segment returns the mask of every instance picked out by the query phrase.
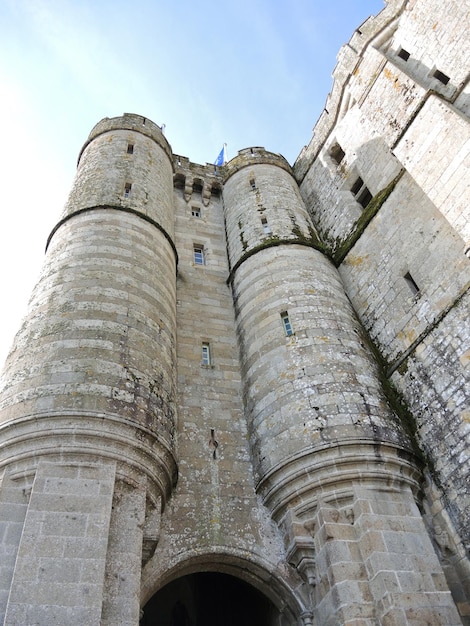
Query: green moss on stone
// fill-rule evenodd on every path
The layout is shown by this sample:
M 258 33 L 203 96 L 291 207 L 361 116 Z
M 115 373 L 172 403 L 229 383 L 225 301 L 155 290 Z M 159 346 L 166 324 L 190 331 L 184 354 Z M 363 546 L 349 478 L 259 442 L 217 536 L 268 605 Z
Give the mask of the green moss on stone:
M 404 361 L 403 361 L 397 369 L 398 369 L 398 371 L 402 376 L 406 374 L 408 370 L 408 365 L 406 360 Z
M 407 405 L 402 395 L 392 382 L 388 376 L 389 365 L 371 338 L 369 334 L 360 321 L 358 319 L 362 332 L 362 336 L 370 350 L 373 354 L 378 365 L 378 376 L 387 401 L 390 407 L 399 420 L 402 426 L 404 431 L 408 436 L 414 452 L 417 458 L 424 463 L 424 453 L 418 443 L 416 420 Z
M 310 245 L 317 247 L 323 251 L 325 251 L 325 248 L 314 229 L 309 225 L 309 234 L 305 235 L 297 225 L 292 228 L 292 232 L 298 241 Z
M 337 240 L 333 246 L 332 258 L 337 267 L 341 264 L 347 255 L 363 233 L 368 225 L 394 190 L 396 185 L 405 171 L 401 170 L 400 172 L 385 188 L 375 195 L 363 211 L 357 221 L 354 229 L 345 240 L 341 241 Z
M 227 280 L 227 284 L 231 283 L 234 274 L 238 267 L 247 259 L 265 249 L 281 245 L 291 245 L 295 244 L 310 247 L 320 251 L 320 252 L 325 253 L 325 246 L 319 241 L 317 237 L 313 240 L 307 238 L 283 239 L 276 235 L 272 235 L 267 237 L 257 246 L 245 252 L 246 248 L 243 248 L 245 254 L 242 255 L 233 267 Z M 242 238 L 242 243 L 246 243 L 243 240 Z

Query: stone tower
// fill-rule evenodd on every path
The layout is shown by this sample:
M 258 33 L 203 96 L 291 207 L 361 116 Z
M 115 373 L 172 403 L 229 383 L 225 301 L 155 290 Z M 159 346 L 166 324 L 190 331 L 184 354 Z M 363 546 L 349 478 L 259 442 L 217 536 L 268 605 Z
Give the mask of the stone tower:
M 40 625 L 223 626 L 452 625 L 470 623 L 468 387 L 470 364 L 468 314 L 469 267 L 468 156 L 470 149 L 468 77 L 468 6 L 465 1 L 449 13 L 440 0 L 390 0 L 378 17 L 367 19 L 340 54 L 326 110 L 292 168 L 283 157 L 259 147 L 244 149 L 225 166 L 199 165 L 173 153 L 160 128 L 143 116 L 128 114 L 97 123 L 80 153 L 76 178 L 64 212 L 49 238 L 43 271 L 4 368 L 0 405 L 0 623 L 10 626 Z
M 130 115 L 118 120 L 105 120 L 95 127 L 81 153 L 76 180 L 61 219 L 49 238 L 46 263 L 30 304 L 30 312 L 18 334 L 6 365 L 7 377 L 3 392 L 2 425 L 8 426 L 2 438 L 2 461 L 8 465 L 2 484 L 2 508 L 15 501 L 15 527 L 22 528 L 20 544 L 2 560 L 2 567 L 14 565 L 5 623 L 98 623 L 103 614 L 103 580 L 109 581 L 111 594 L 105 602 L 107 623 L 133 623 L 138 621 L 141 555 L 154 541 L 152 526 L 176 479 L 175 439 L 176 255 L 173 239 L 171 151 L 158 126 Z M 58 585 L 68 597 L 67 605 L 57 608 Z M 118 594 L 125 609 L 115 614 L 112 597 Z M 42 581 L 31 580 L 31 572 L 37 568 L 42 572 Z M 112 580 L 126 566 L 126 582 Z M 106 535 L 117 530 L 112 548 Z M 41 602 L 31 601 L 41 592 Z

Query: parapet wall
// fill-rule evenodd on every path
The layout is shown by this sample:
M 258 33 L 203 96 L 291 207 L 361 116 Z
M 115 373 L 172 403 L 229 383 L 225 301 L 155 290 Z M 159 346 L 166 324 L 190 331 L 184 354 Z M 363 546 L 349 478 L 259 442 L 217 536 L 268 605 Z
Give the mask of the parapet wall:
M 94 139 L 100 135 L 109 131 L 118 130 L 129 130 L 143 134 L 157 142 L 167 153 L 170 160 L 172 160 L 172 152 L 171 147 L 163 134 L 161 127 L 160 127 L 149 119 L 140 115 L 128 113 L 125 113 L 121 116 L 110 118 L 104 118 L 94 126 L 89 135 L 79 154 L 78 163 L 79 163 L 83 152 L 87 145 Z
M 359 27 L 355 31 L 350 41 L 340 49 L 337 59 L 337 64 L 332 73 L 333 83 L 331 91 L 326 100 L 325 107 L 313 130 L 313 135 L 310 141 L 301 151 L 293 167 L 296 178 L 300 184 L 327 138 L 329 134 L 347 109 L 349 104 L 346 92 L 346 87 L 351 77 L 354 73 L 363 55 L 373 40 L 389 36 L 393 31 L 393 24 L 407 4 L 407 0 L 388 0 L 386 7 L 375 16 L 371 16 Z

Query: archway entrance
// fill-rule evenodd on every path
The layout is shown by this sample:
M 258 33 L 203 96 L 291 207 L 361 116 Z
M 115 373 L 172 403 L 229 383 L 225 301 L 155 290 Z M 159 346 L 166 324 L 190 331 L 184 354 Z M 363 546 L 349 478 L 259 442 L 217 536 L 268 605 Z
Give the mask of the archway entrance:
M 145 605 L 143 617 L 140 622 L 141 626 L 272 626 L 279 623 L 279 612 L 270 600 L 251 585 L 231 575 L 213 572 L 203 572 L 184 576 L 173 581 L 158 591 Z

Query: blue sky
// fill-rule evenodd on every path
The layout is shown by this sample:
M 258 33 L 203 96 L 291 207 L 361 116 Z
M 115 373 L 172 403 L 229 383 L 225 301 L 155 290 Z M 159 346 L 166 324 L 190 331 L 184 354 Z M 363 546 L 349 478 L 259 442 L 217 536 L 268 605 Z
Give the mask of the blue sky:
M 26 308 L 27 300 L 39 274 L 46 238 L 61 211 L 74 175 L 77 155 L 92 126 L 102 118 L 120 115 L 124 112 L 139 113 L 166 127 L 166 135 L 175 152 L 199 163 L 213 162 L 225 141 L 229 160 L 245 147 L 260 146 L 282 154 L 293 164 L 302 147 L 310 140 L 312 129 L 324 106 L 338 50 L 366 18 L 384 8 L 383 0 L 228 0 L 218 3 L 200 0 L 0 0 L 0 78 L 3 148 L 0 152 L 0 169 L 2 180 L 2 218 L 0 232 L 0 275 L 3 305 L 0 310 L 0 359 L 2 363 Z

